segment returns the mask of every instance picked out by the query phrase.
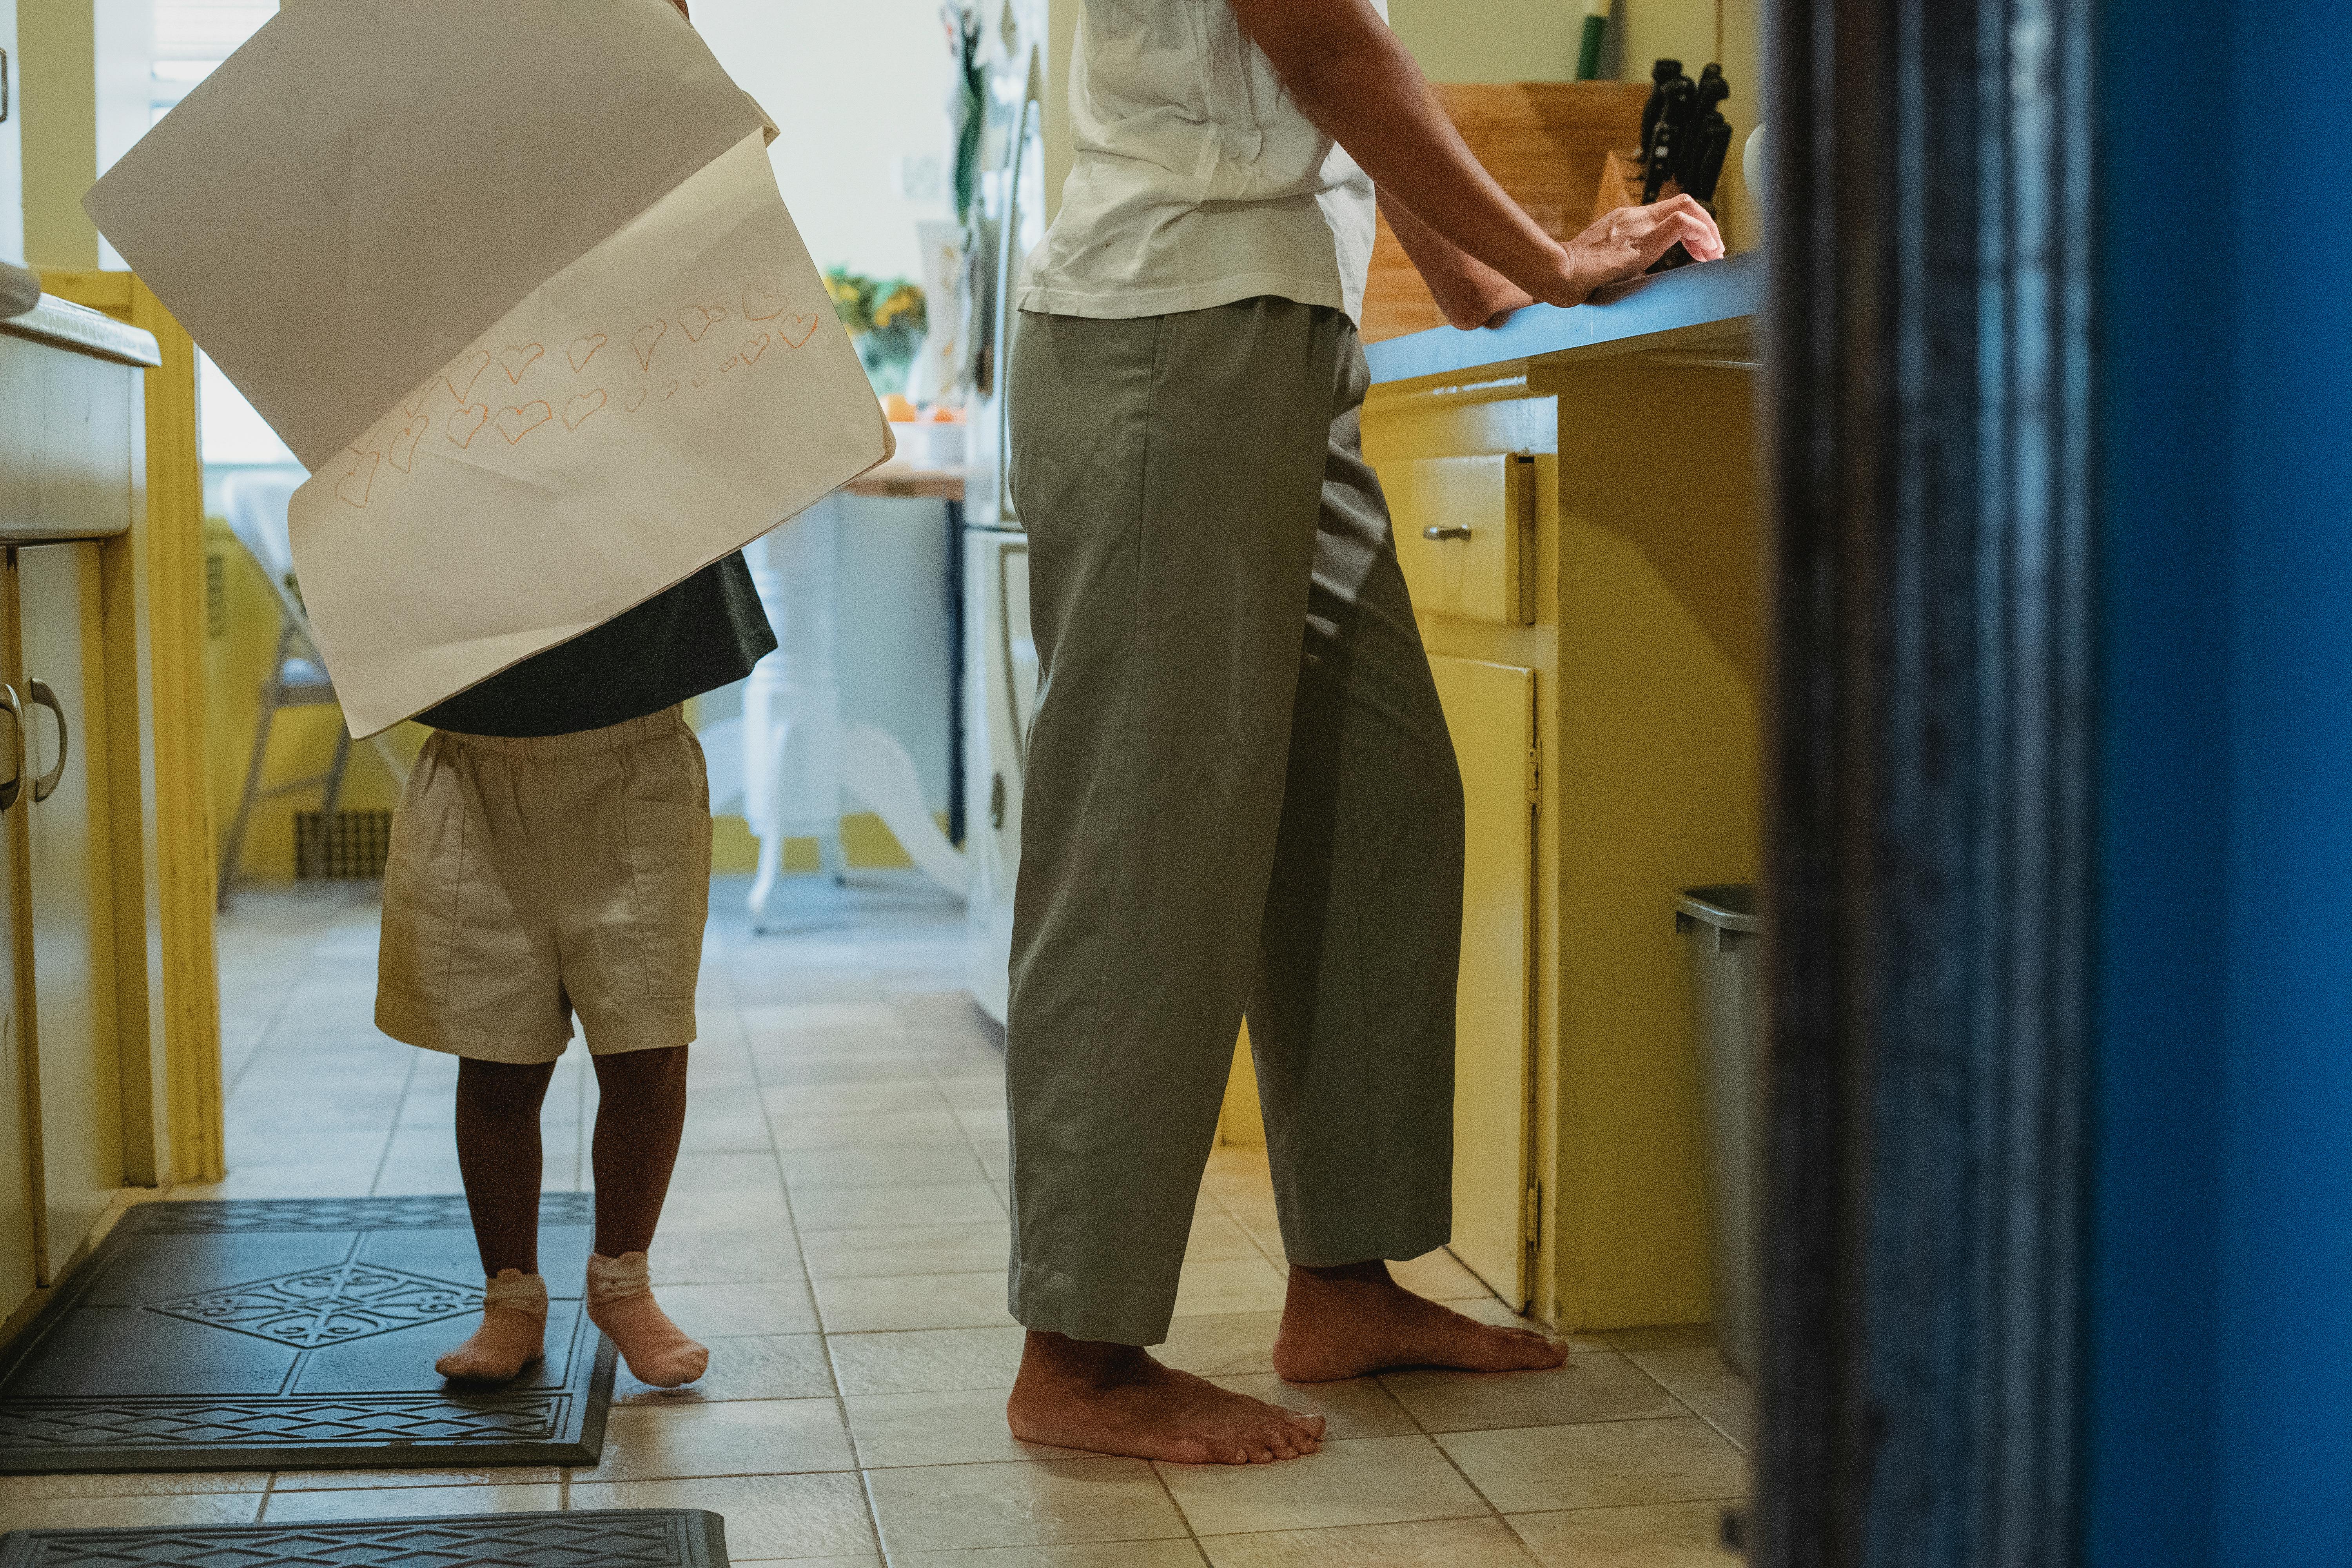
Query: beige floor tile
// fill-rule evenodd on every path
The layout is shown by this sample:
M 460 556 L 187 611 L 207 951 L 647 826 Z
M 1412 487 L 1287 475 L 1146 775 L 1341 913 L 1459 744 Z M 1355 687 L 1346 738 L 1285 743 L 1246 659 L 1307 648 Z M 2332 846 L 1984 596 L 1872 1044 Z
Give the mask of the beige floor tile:
M 1674 1349 L 1714 1344 L 1712 1324 L 1699 1323 L 1633 1328 L 1606 1331 L 1606 1336 L 1612 1347 L 1623 1351 Z
M 1755 1399 L 1752 1384 L 1727 1364 L 1713 1347 L 1692 1347 L 1627 1352 L 1629 1358 L 1693 1411 L 1743 1448 L 1752 1452 L 1754 1445 Z
M 785 1114 L 771 1118 L 776 1149 L 788 1152 L 857 1147 L 912 1148 L 919 1147 L 967 1147 L 963 1130 L 954 1112 L 941 1109 L 903 1112 L 857 1112 L 839 1114 Z
M 875 1552 L 847 1555 L 829 1555 L 822 1557 L 767 1558 L 749 1560 L 737 1556 L 730 1558 L 735 1568 L 760 1568 L 763 1564 L 790 1564 L 792 1568 L 884 1568 L 883 1559 Z
M 772 1230 L 732 1233 L 688 1233 L 658 1237 L 648 1256 L 653 1280 L 656 1287 L 707 1283 L 789 1283 L 798 1287 L 803 1277 L 799 1249 L 789 1228 L 781 1226 Z
M 676 1195 L 720 1194 L 729 1196 L 770 1194 L 780 1190 L 782 1182 L 775 1155 L 764 1152 L 680 1155 L 675 1165 L 669 1191 Z
M 756 1191 L 744 1193 L 719 1192 L 688 1194 L 672 1191 L 666 1200 L 660 1218 L 659 1235 L 665 1243 L 695 1234 L 789 1234 L 793 1213 L 780 1191 L 764 1186 Z
M 805 1333 L 709 1339 L 710 1363 L 702 1379 L 683 1388 L 656 1388 L 638 1381 L 622 1366 L 616 1372 L 614 1404 L 656 1406 L 746 1400 L 825 1398 L 835 1394 L 830 1364 L 821 1334 Z
M 1179 1318 L 1172 1322 L 1167 1342 L 1151 1352 L 1164 1364 L 1204 1377 L 1241 1376 L 1273 1372 L 1272 1349 L 1281 1315 L 1278 1310 Z
M 795 1280 L 781 1284 L 739 1283 L 671 1285 L 657 1292 L 665 1310 L 685 1331 L 698 1339 L 800 1334 L 819 1331 L 819 1322 L 803 1284 Z
M 825 1331 L 835 1334 L 914 1330 L 994 1327 L 1013 1322 L 1007 1309 L 1005 1276 L 1001 1267 L 989 1272 L 818 1279 L 814 1285 Z
M 1191 1540 L 1155 1540 L 1096 1543 L 894 1553 L 890 1563 L 925 1568 L 1202 1568 L 1201 1551 Z
M 843 1059 L 790 1059 L 770 1055 L 757 1058 L 764 1088 L 928 1081 L 931 1076 L 929 1067 L 919 1055 L 862 1056 Z
M 1025 1332 L 1016 1326 L 828 1336 L 827 1342 L 841 1391 L 845 1396 L 1003 1388 L 1011 1386 L 1019 1366 Z
M 703 1114 L 691 1110 L 691 1103 L 681 1142 L 681 1152 L 689 1154 L 729 1152 L 766 1152 L 774 1147 L 766 1115 L 755 1107 L 725 1114 Z M 712 1098 L 736 1099 L 749 1093 L 748 1079 L 744 1086 L 692 1085 L 691 1089 L 709 1089 Z
M 706 1509 L 725 1517 L 730 1557 L 736 1562 L 845 1555 L 856 1562 L 876 1546 L 863 1488 L 855 1473 L 667 1479 L 616 1483 L 573 1483 L 567 1506 L 574 1510 L 619 1509 Z
M 1687 1416 L 1664 1419 L 1590 1423 L 1571 1426 L 1453 1434 L 1437 1438 L 1475 1485 L 1504 1513 L 1735 1498 L 1748 1491 L 1747 1465 L 1739 1450 L 1702 1421 Z
M 173 1189 L 173 1197 L 184 1201 L 243 1198 L 354 1197 L 370 1195 L 375 1177 L 372 1164 L 355 1167 L 289 1165 L 233 1167 L 224 1180 L 215 1184 L 189 1184 Z
M 1013 1437 L 1006 1425 L 1005 1406 L 1010 1388 L 858 1396 L 844 1401 L 860 1467 L 870 1469 L 921 1466 L 1041 1460 L 1087 1457 L 1076 1451 L 1023 1443 Z
M 761 1097 L 763 1109 L 771 1117 L 801 1117 L 910 1114 L 945 1110 L 948 1102 L 935 1085 L 926 1079 L 808 1086 L 772 1086 L 761 1089 Z
M 1186 1262 L 1236 1258 L 1255 1258 L 1265 1256 L 1247 1231 L 1219 1206 L 1204 1206 L 1193 1221 L 1187 1245 Z
M 593 1470 L 574 1471 L 574 1479 L 602 1482 L 752 1474 L 785 1474 L 848 1470 L 856 1466 L 837 1403 L 828 1398 L 778 1401 L 742 1401 L 664 1406 L 638 1405 L 612 1409 L 601 1463 Z
M 259 1493 L 268 1489 L 269 1473 L 257 1471 L 180 1474 L 96 1473 L 0 1477 L 0 1504 L 58 1499 L 183 1495 L 218 1492 Z
M 1490 1517 L 1208 1537 L 1202 1544 L 1213 1568 L 1526 1568 L 1531 1559 L 1506 1525 Z
M 937 1088 L 954 1110 L 982 1110 L 1003 1107 L 1006 1100 L 1006 1089 L 1002 1072 L 957 1076 L 942 1075 L 937 1080 Z
M 1698 1502 L 1646 1506 L 1588 1508 L 1567 1511 L 1514 1515 L 1508 1521 L 1546 1568 L 1731 1568 L 1744 1558 L 1720 1546 L 1721 1502 Z
M 560 1509 L 562 1493 L 558 1485 L 542 1483 L 520 1485 L 436 1487 L 379 1487 L 352 1490 L 275 1491 L 269 1498 L 262 1522 L 278 1523 L 436 1515 L 551 1510 Z
M 438 1469 L 327 1470 L 289 1470 L 278 1473 L 272 1494 L 296 1491 L 326 1490 L 350 1491 L 367 1489 L 470 1488 L 519 1485 L 552 1485 L 563 1479 L 560 1466 L 520 1466 Z
M 786 1150 L 778 1156 L 795 1199 L 803 1192 L 820 1188 L 959 1184 L 981 1181 L 985 1177 L 982 1164 L 960 1136 L 952 1144 L 907 1147 L 869 1144 L 838 1148 Z
M 801 1228 L 807 1232 L 835 1229 L 943 1225 L 1004 1220 L 1006 1208 L 994 1189 L 980 1179 L 942 1184 L 801 1188 L 794 1191 L 792 1208 Z
M 1409 1413 L 1373 1378 L 1310 1384 L 1290 1384 L 1271 1373 L 1245 1376 L 1212 1378 L 1218 1385 L 1302 1414 L 1322 1415 L 1327 1420 L 1326 1437 L 1330 1441 L 1409 1435 L 1419 1430 Z
M 1182 1267 L 1174 1310 L 1180 1317 L 1281 1310 L 1286 1300 L 1286 1275 L 1260 1256 L 1217 1259 L 1187 1260 Z
M 1427 1432 L 1457 1432 L 1680 1415 L 1683 1412 L 1671 1394 L 1620 1352 L 1606 1352 L 1571 1354 L 1563 1367 L 1540 1372 L 1485 1373 L 1415 1370 L 1381 1373 L 1381 1380 Z
M 753 1035 L 803 1031 L 895 1031 L 906 1022 L 890 1002 L 810 1002 L 744 1005 L 739 1011 L 744 1028 Z
M 1009 1137 L 1009 1108 L 1003 1104 L 989 1107 L 966 1109 L 954 1112 L 959 1123 L 975 1142 L 984 1139 L 996 1143 L 1004 1142 Z
M 922 1226 L 829 1230 L 803 1230 L 801 1248 L 813 1279 L 865 1278 L 913 1274 L 1003 1272 L 1010 1247 L 1010 1224 L 997 1220 L 947 1226 Z
M 1440 1249 L 1417 1258 L 1391 1265 L 1391 1277 L 1407 1289 L 1427 1299 L 1448 1302 L 1492 1299 L 1495 1293 L 1447 1250 Z
M 0 1532 L 18 1530 L 100 1528 L 146 1525 L 249 1523 L 257 1519 L 264 1496 L 257 1492 L 28 1499 L 0 1502 Z
M 1157 1466 L 1193 1531 L 1201 1536 L 1481 1516 L 1491 1511 L 1428 1437 L 1418 1436 L 1329 1441 L 1318 1454 L 1265 1466 Z
M 1181 1538 L 1186 1534 L 1182 1521 L 1149 1466 L 1138 1460 L 1100 1458 L 1007 1464 L 954 1465 L 868 1471 L 866 1477 L 885 1552 L 895 1558 L 901 1552 L 956 1548 L 997 1547 Z

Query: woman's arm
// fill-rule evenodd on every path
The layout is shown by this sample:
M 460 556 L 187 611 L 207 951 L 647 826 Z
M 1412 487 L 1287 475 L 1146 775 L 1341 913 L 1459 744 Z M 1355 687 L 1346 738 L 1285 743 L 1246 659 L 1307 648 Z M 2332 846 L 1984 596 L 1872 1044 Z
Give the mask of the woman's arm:
M 1391 205 L 1391 224 L 1419 267 L 1426 253 L 1440 276 L 1429 279 L 1443 305 L 1449 292 L 1475 304 L 1480 278 L 1425 242 L 1418 254 L 1393 216 L 1400 206 L 1430 232 L 1532 298 L 1557 305 L 1576 305 L 1603 284 L 1637 275 L 1679 241 L 1699 261 L 1718 258 L 1724 247 L 1712 218 L 1688 195 L 1612 213 L 1564 246 L 1547 236 L 1480 165 L 1434 98 L 1415 62 L 1366 0 L 1228 0 L 1245 35 L 1265 52 L 1286 87 L 1312 121 L 1339 142 L 1370 175 Z
M 1427 285 L 1450 325 L 1465 330 L 1495 324 L 1498 318 L 1534 302 L 1530 294 L 1435 231 L 1381 190 L 1380 206 L 1398 241 Z

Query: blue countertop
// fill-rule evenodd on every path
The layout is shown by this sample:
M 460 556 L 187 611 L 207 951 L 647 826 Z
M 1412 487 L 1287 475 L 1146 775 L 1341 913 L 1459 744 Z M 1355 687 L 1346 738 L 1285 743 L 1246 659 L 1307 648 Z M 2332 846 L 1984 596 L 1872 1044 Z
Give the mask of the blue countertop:
M 1497 327 L 1467 331 L 1444 327 L 1367 345 L 1366 353 L 1375 384 L 1411 381 L 1563 356 L 1581 358 L 1637 351 L 1710 327 L 1728 327 L 1761 314 L 1766 258 L 1758 251 L 1712 263 L 1698 264 L 1612 286 L 1584 305 L 1568 308 L 1538 305 L 1516 312 Z

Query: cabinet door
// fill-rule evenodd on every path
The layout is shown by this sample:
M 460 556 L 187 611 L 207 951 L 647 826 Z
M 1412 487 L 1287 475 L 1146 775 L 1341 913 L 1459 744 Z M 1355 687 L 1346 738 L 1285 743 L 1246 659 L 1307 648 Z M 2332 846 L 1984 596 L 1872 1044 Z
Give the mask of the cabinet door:
M 100 670 L 99 545 L 82 542 L 30 546 L 18 552 L 18 604 L 32 783 L 27 788 L 33 967 L 33 1044 L 38 1113 L 38 1162 L 43 1196 L 42 1280 L 47 1284 L 68 1262 L 122 1184 L 122 1121 L 113 995 L 110 882 Z
M 29 975 L 26 889 L 22 880 L 30 800 L 29 767 L 26 749 L 20 746 L 22 717 L 0 711 L 0 795 L 14 795 L 0 815 L 0 1319 L 14 1311 L 36 1286 L 36 1192 L 31 1177 L 30 1110 L 32 1085 L 26 1009 L 22 1004 L 19 983 Z M 9 708 L 18 707 L 25 677 L 15 658 L 17 643 L 13 618 L 15 566 L 11 553 L 0 550 L 0 683 L 8 687 Z
M 1457 754 L 1466 805 L 1466 859 L 1457 1023 L 1454 1253 L 1503 1300 L 1523 1310 L 1528 1299 L 1531 1097 L 1531 928 L 1534 837 L 1528 783 L 1534 739 L 1534 670 L 1440 656 L 1430 661 Z

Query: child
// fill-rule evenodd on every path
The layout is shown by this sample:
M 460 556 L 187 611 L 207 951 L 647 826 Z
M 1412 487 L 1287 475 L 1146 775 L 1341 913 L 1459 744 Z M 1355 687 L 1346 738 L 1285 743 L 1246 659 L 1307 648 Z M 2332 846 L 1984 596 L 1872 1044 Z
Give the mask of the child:
M 600 627 L 529 659 L 419 716 L 434 727 L 397 811 L 385 880 L 377 1026 L 395 1039 L 460 1056 L 456 1129 L 461 1171 L 487 1283 L 482 1320 L 471 1336 L 436 1363 L 446 1378 L 506 1382 L 541 1354 L 548 1297 L 535 1255 L 541 1183 L 540 1105 L 577 1012 L 602 1091 L 593 1143 L 596 1234 L 586 1280 L 586 1311 L 646 1384 L 675 1387 L 702 1374 L 709 1352 L 671 1323 L 650 1292 L 647 1257 L 683 1129 L 688 1056 L 709 887 L 710 819 L 702 752 L 679 714 L 684 700 L 744 677 L 775 642 L 740 553 L 727 558 Z
M 1057 218 L 1031 265 L 1009 371 L 1013 489 L 1026 525 L 1041 688 L 1031 733 L 1008 1028 L 1014 1222 L 1012 1309 L 1031 1331 L 1007 1414 L 1014 1435 L 1033 1442 L 1179 1462 L 1263 1462 L 1314 1451 L 1323 1424 L 1161 1366 L 1140 1348 L 1166 1338 L 1201 1174 L 1246 1003 L 1292 1277 L 1273 1364 L 1290 1381 L 1342 1379 L 1403 1363 L 1496 1371 L 1559 1365 L 1565 1352 L 1538 1335 L 1480 1324 L 1403 1290 L 1385 1268 L 1447 1241 L 1464 805 L 1454 754 L 1357 420 L 1370 376 L 1356 336 L 1378 201 L 1453 323 L 1469 328 L 1537 300 L 1564 306 L 1644 268 L 1678 240 L 1700 261 L 1722 254 L 1713 222 L 1687 197 L 1613 215 L 1564 247 L 1527 218 L 1470 155 L 1371 0 L 1085 0 L 1071 93 L 1076 158 Z

